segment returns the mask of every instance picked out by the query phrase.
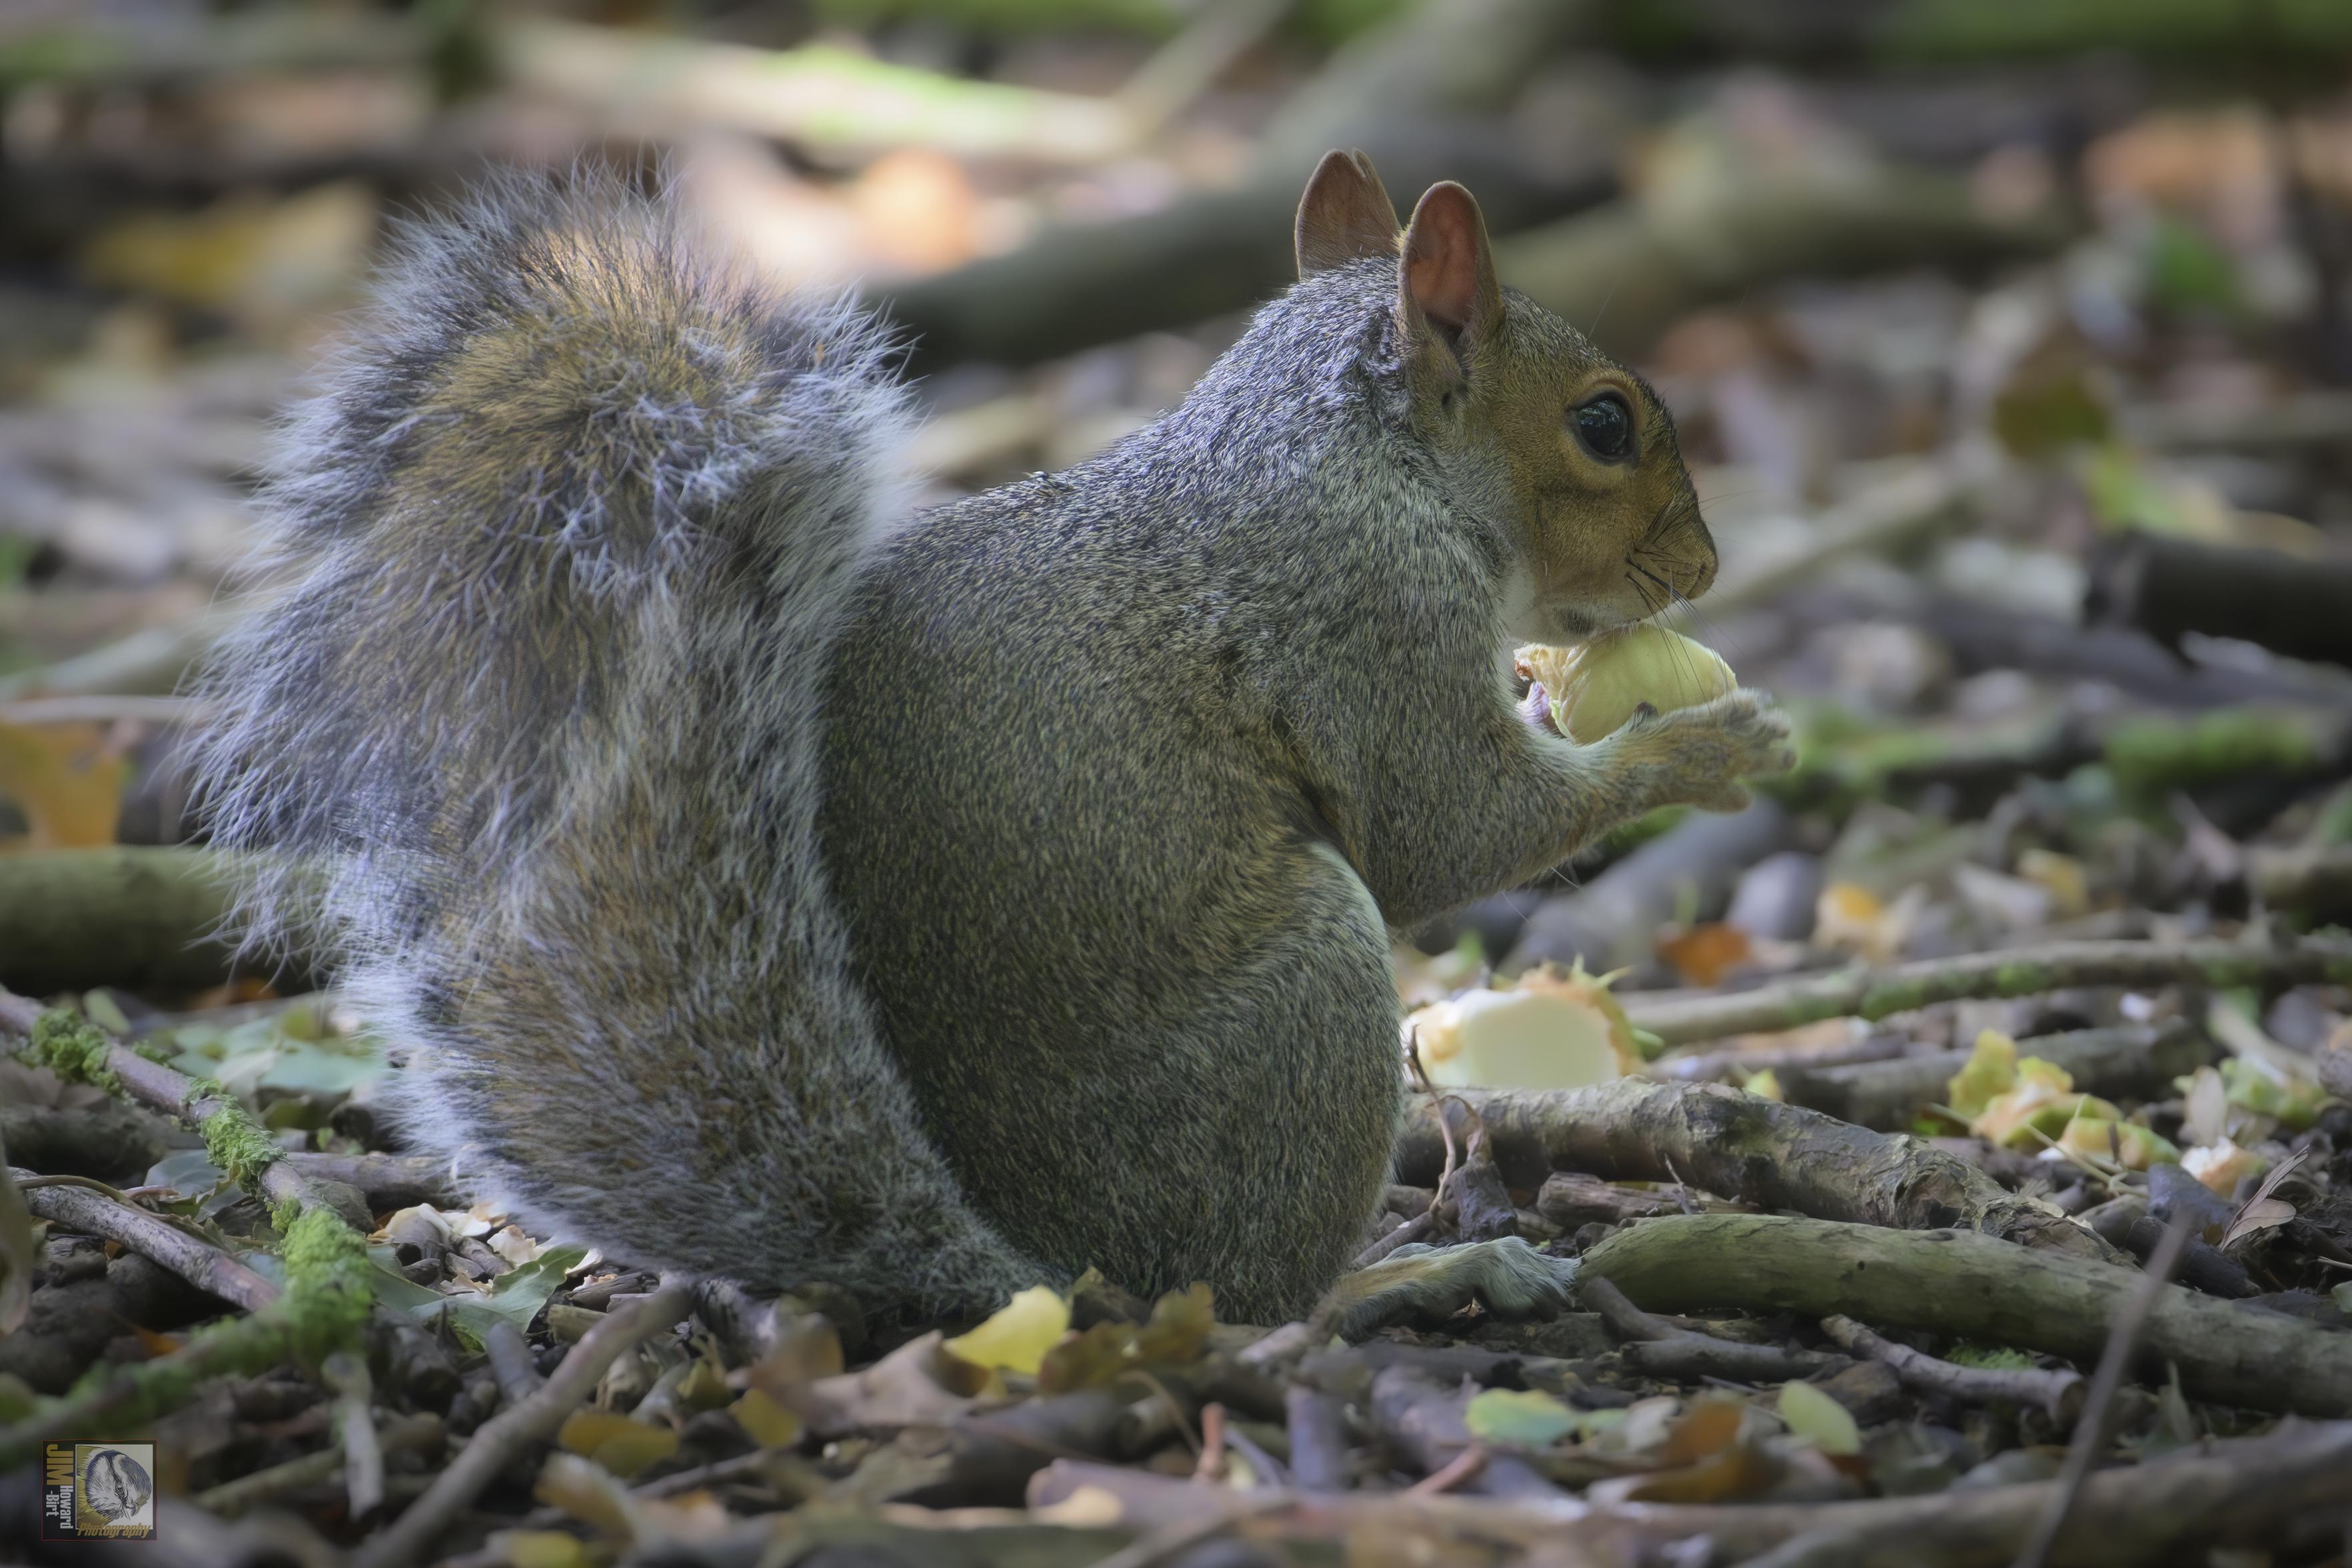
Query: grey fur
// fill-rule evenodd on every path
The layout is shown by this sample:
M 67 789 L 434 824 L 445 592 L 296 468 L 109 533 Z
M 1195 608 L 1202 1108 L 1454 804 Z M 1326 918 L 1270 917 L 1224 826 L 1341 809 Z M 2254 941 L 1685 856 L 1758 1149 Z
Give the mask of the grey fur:
M 1668 799 L 1735 803 L 1737 774 L 1773 764 L 1782 731 L 1749 693 L 1576 748 L 1520 722 L 1506 671 L 1525 549 L 1506 461 L 1476 416 L 1417 387 L 1392 256 L 1319 270 L 1270 307 L 1174 413 L 1092 461 L 918 517 L 898 530 L 901 408 L 874 327 L 838 306 L 765 298 L 698 256 L 658 203 L 593 178 L 572 188 L 509 181 L 446 222 L 410 232 L 375 319 L 299 423 L 273 498 L 292 589 L 239 636 L 208 685 L 228 717 L 205 758 L 222 839 L 334 868 L 321 917 L 363 1005 L 415 1053 L 412 1133 L 531 1217 L 631 1257 L 772 1287 L 827 1279 L 885 1308 L 978 1308 L 1093 1264 L 1138 1291 L 1211 1281 L 1229 1317 L 1300 1314 L 1343 1266 L 1384 1180 L 1401 1086 L 1386 931 L 1549 865 L 1611 822 Z M 1604 363 L 1563 324 L 1513 298 L 1514 351 Z M 262 936 L 314 915 L 267 885 L 252 901 Z M 1662 409 L 1652 424 L 1686 497 Z

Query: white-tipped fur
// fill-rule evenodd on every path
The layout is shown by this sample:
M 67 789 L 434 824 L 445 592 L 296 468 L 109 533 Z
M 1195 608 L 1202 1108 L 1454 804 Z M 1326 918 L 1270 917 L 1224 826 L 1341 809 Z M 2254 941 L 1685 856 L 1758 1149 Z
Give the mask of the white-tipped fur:
M 767 296 L 680 231 L 671 206 L 604 174 L 500 179 L 442 219 L 406 227 L 366 319 L 291 425 L 269 495 L 269 570 L 284 591 L 229 639 L 203 685 L 220 718 L 198 760 L 215 841 L 272 856 L 242 907 L 254 943 L 303 936 L 331 952 L 361 1009 L 413 1053 L 400 1081 L 405 1134 L 538 1222 L 646 1260 L 779 1285 L 817 1279 L 930 1306 L 980 1306 L 1040 1276 L 964 1207 L 857 995 L 814 841 L 816 697 L 827 647 L 859 559 L 905 510 L 904 403 L 879 328 L 840 302 Z

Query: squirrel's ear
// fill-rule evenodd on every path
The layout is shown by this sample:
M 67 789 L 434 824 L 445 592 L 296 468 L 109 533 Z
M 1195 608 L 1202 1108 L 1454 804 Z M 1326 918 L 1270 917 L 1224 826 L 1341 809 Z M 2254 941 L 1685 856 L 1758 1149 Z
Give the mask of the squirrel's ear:
M 1335 150 L 1326 154 L 1311 177 L 1297 211 L 1295 234 L 1298 277 L 1303 277 L 1360 258 L 1395 256 L 1398 246 L 1398 227 L 1393 205 L 1364 152 Z
M 1458 183 L 1444 182 L 1431 187 L 1420 201 L 1403 239 L 1398 309 L 1409 329 L 1419 327 L 1435 337 L 1459 363 L 1466 360 L 1465 341 L 1474 341 L 1502 320 L 1503 302 L 1482 214 L 1469 192 Z

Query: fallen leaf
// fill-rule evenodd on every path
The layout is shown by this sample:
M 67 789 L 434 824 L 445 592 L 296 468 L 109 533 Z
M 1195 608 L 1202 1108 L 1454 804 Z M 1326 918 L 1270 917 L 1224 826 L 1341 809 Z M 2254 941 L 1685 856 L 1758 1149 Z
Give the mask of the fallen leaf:
M 1743 929 L 1720 922 L 1707 922 L 1682 929 L 1658 941 L 1657 953 L 1674 967 L 1686 984 L 1703 988 L 1714 988 L 1752 957 L 1751 937 Z
M 2057 1147 L 2072 1154 L 2085 1155 L 2129 1170 L 2145 1171 L 2158 1163 L 2178 1162 L 2182 1155 L 2175 1145 L 2142 1124 L 2086 1115 L 2070 1121 L 2057 1141 Z
M 2074 857 L 2042 848 L 2029 848 L 2020 854 L 2016 867 L 2018 875 L 2044 888 L 2052 895 L 2054 912 L 2060 918 L 2072 918 L 2086 914 L 2091 906 L 2088 881 L 2082 862 Z
M 2240 1146 L 2225 1136 L 2186 1151 L 2181 1157 L 2182 1169 L 2221 1197 L 2231 1197 L 2242 1181 L 2263 1170 L 2267 1163 L 2260 1155 Z
M 730 1411 L 745 1432 L 763 1448 L 780 1449 L 796 1447 L 806 1427 L 801 1417 L 760 1388 L 752 1388 L 736 1401 Z
M 1070 1314 L 1068 1301 L 1050 1288 L 1040 1285 L 1018 1292 L 1008 1304 L 966 1333 L 944 1341 L 947 1352 L 978 1367 L 1035 1375 L 1045 1353 L 1069 1331 Z
M 1737 1440 L 1746 1421 L 1747 1406 L 1743 1400 L 1720 1396 L 1698 1398 L 1671 1427 L 1656 1457 L 1664 1465 L 1686 1464 L 1720 1451 Z
M 634 1420 L 613 1412 L 583 1409 L 567 1417 L 556 1437 L 559 1448 L 589 1459 L 614 1476 L 625 1480 L 677 1451 L 679 1438 L 676 1430 Z
M 1551 1395 L 1537 1390 L 1517 1392 L 1490 1388 L 1471 1398 L 1464 1411 L 1464 1422 L 1471 1436 L 1496 1444 L 1521 1448 L 1543 1448 L 1580 1428 L 1580 1413 Z
M 971 1410 L 996 1375 L 945 1352 L 939 1330 L 923 1334 L 860 1371 L 821 1378 L 782 1395 L 822 1437 L 856 1432 L 882 1432 L 910 1426 L 940 1425 Z
M 1752 1444 L 1736 1443 L 1693 1465 L 1642 1476 L 1615 1479 L 1622 1490 L 1611 1482 L 1597 1483 L 1588 1490 L 1599 1501 L 1605 1487 L 1616 1493 L 1610 1500 L 1668 1503 L 1712 1503 L 1749 1498 L 1767 1490 L 1778 1478 L 1780 1466 Z
M 106 730 L 95 724 L 18 725 L 0 722 L 0 790 L 26 819 L 29 831 L 12 847 L 37 849 L 102 847 L 115 843 L 123 791 L 130 776 L 130 760 L 109 742 Z
M 1861 1450 L 1860 1430 L 1852 1414 L 1834 1398 L 1809 1382 L 1792 1380 L 1782 1385 L 1777 1406 L 1779 1415 L 1793 1434 L 1807 1438 L 1826 1454 L 1839 1456 L 1858 1454 Z
M 2194 1146 L 2226 1143 L 2230 1108 L 2226 1087 L 2219 1071 L 2211 1066 L 2200 1066 L 2189 1079 L 2184 1092 L 2184 1107 L 2181 1131 L 2184 1140 Z
M 1961 1117 L 1971 1120 L 1980 1115 L 1994 1098 L 2014 1087 L 2017 1075 L 2017 1049 L 2013 1038 L 1988 1028 L 1978 1034 L 1969 1059 L 1960 1071 L 1947 1082 L 1946 1103 Z
M 2224 1249 L 2247 1235 L 2285 1224 L 2298 1214 L 2294 1205 L 2272 1196 L 2280 1184 L 2309 1157 L 2309 1148 L 2298 1151 L 2274 1166 L 2240 1210 L 2225 1232 L 2221 1244 Z
M 1873 964 L 1885 964 L 1899 956 L 1917 918 L 1927 906 L 1926 889 L 1916 885 L 1906 889 L 1890 905 L 1856 883 L 1833 883 L 1824 888 L 1817 899 L 1812 942 L 1818 947 L 1852 951 Z
M 561 1530 L 510 1530 L 493 1532 L 488 1538 L 490 1552 L 508 1568 L 593 1568 L 595 1559 L 591 1555 L 588 1543 L 577 1536 Z
M 626 1542 L 635 1534 L 627 1490 L 613 1474 L 572 1452 L 560 1452 L 550 1457 L 532 1489 L 535 1500 L 595 1529 L 599 1533 Z

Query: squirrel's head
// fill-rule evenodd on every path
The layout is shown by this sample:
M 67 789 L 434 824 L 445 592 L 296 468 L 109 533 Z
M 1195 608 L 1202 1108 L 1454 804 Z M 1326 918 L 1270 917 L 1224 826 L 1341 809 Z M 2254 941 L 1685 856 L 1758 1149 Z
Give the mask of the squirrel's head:
M 1678 449 L 1672 417 L 1644 382 L 1601 352 L 1565 320 L 1498 282 L 1483 216 L 1469 192 L 1450 181 L 1430 188 L 1401 232 L 1390 200 L 1364 154 L 1331 152 L 1316 170 L 1297 212 L 1297 251 L 1300 277 L 1370 257 L 1397 258 L 1398 281 L 1393 310 L 1412 419 L 1455 493 L 1510 531 L 1532 600 L 1514 634 L 1538 641 L 1573 641 L 1701 595 L 1714 581 L 1717 554 Z

